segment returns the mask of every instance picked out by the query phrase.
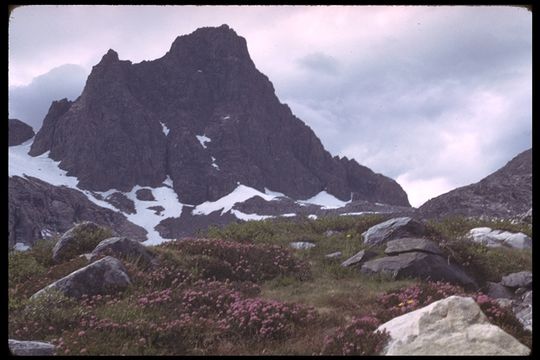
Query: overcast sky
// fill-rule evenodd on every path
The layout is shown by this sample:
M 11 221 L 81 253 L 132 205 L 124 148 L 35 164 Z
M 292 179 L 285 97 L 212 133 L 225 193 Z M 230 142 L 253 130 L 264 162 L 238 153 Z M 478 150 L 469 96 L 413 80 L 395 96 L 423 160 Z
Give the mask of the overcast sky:
M 9 77 L 10 117 L 17 117 L 38 129 L 52 99 L 67 97 L 73 100 L 79 95 L 90 70 L 111 47 L 118 52 L 120 59 L 135 62 L 159 58 L 166 53 L 177 36 L 190 33 L 199 27 L 227 24 L 247 40 L 249 52 L 257 68 L 270 78 L 282 103 L 287 103 L 295 114 L 312 128 L 332 154 L 354 158 L 374 171 L 396 179 L 407 193 L 412 206 L 418 206 L 429 199 L 457 187 L 476 182 L 502 166 L 520 152 L 532 146 L 532 14 L 525 9 L 512 7 L 326 6 L 28 6 L 18 8 L 11 14 L 9 28 Z

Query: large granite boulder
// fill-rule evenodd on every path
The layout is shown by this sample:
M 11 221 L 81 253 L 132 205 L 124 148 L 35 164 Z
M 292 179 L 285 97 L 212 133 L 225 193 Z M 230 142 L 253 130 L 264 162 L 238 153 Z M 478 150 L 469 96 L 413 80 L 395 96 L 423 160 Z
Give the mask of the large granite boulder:
M 502 246 L 520 249 L 532 249 L 532 239 L 528 236 L 520 232 L 516 233 L 508 232 L 509 231 L 493 230 L 488 227 L 480 227 L 478 228 L 474 228 L 469 231 L 467 235 L 468 238 L 475 242 L 483 244 L 489 247 L 500 247 Z
M 69 274 L 35 293 L 31 298 L 35 298 L 46 295 L 47 291 L 53 289 L 58 291 L 69 297 L 77 298 L 81 298 L 83 294 L 91 295 L 104 294 L 112 294 L 125 289 L 132 283 L 123 264 L 117 259 L 110 256 L 107 256 Z
M 394 218 L 373 226 L 363 233 L 364 243 L 368 245 L 379 245 L 391 240 L 404 237 L 420 237 L 424 235 L 426 230 L 424 225 L 420 222 L 409 217 L 400 217 L 398 218 Z
M 32 127 L 21 121 L 17 119 L 8 119 L 8 146 L 14 146 L 19 145 L 30 139 L 35 135 L 34 131 Z
M 424 252 L 437 255 L 444 255 L 444 253 L 436 243 L 430 240 L 425 239 L 421 238 L 411 238 L 407 237 L 389 241 L 385 250 L 385 254 L 392 256 L 407 252 Z
M 8 346 L 10 351 L 12 355 L 19 356 L 50 356 L 54 355 L 55 347 L 53 344 L 45 342 L 35 341 L 21 341 L 12 339 L 8 339 Z
M 53 261 L 58 262 L 64 261 L 90 251 L 103 240 L 111 236 L 113 234 L 110 230 L 88 221 L 77 224 L 62 235 L 52 250 L 52 255 Z
M 478 305 L 472 298 L 456 296 L 451 296 L 445 299 L 437 301 L 425 307 L 395 318 L 379 326 L 378 331 L 387 330 L 390 334 L 390 340 L 384 351 L 383 355 L 485 355 L 489 356 L 498 355 L 529 355 L 531 350 L 497 326 L 490 324 Z
M 520 288 L 530 288 L 532 285 L 532 272 L 528 271 L 520 271 L 522 272 L 512 273 L 502 277 L 500 284 L 513 289 Z
M 155 257 L 145 246 L 138 242 L 125 237 L 113 237 L 104 240 L 99 243 L 92 252 L 90 259 L 92 261 L 96 259 L 101 255 L 109 255 L 120 258 L 129 258 L 143 263 L 144 264 L 149 265 L 153 263 L 155 259 Z
M 449 263 L 448 260 L 440 256 L 421 252 L 407 252 L 395 256 L 391 256 L 374 259 L 363 264 L 361 268 L 361 273 L 372 274 L 385 274 L 390 276 L 395 279 L 410 278 L 419 278 L 434 281 L 446 281 L 452 283 L 461 285 L 469 289 L 478 289 L 477 283 L 460 268 L 456 265 Z

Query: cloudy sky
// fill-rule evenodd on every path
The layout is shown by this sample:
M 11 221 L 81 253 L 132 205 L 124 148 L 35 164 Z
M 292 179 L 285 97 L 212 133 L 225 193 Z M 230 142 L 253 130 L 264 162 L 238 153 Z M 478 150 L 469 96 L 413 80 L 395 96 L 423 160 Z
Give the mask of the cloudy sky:
M 118 52 L 120 59 L 135 62 L 159 58 L 166 53 L 177 36 L 190 33 L 199 27 L 227 24 L 246 39 L 251 56 L 258 69 L 270 78 L 281 101 L 288 104 L 294 113 L 312 128 L 332 154 L 352 158 L 378 172 L 396 179 L 408 194 L 412 206 L 418 206 L 429 199 L 457 187 L 476 182 L 502 166 L 520 152 L 532 146 L 532 14 L 524 8 L 492 6 L 465 7 L 373 6 L 25 6 L 11 12 L 9 27 L 9 78 L 10 116 L 26 121 L 38 129 L 52 99 L 66 98 L 73 99 L 79 95 L 90 70 L 110 47 Z

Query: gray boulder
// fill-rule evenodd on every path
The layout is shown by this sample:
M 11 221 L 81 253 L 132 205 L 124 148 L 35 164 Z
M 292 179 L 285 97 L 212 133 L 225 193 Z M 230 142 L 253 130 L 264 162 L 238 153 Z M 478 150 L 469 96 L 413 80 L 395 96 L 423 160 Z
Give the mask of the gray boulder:
M 372 251 L 368 250 L 362 250 L 343 262 L 341 266 L 345 267 L 349 267 L 355 265 L 360 265 L 364 262 L 376 256 L 376 253 Z
M 316 246 L 315 244 L 310 242 L 305 242 L 301 241 L 299 242 L 292 242 L 288 245 L 291 245 L 289 246 L 295 249 L 310 249 Z
M 340 251 L 336 252 L 335 252 L 325 255 L 325 258 L 330 259 L 336 259 L 341 258 L 342 254 L 342 252 Z
M 494 299 L 513 299 L 515 296 L 513 292 L 508 288 L 505 286 L 498 283 L 491 282 L 487 282 L 486 287 L 485 294 Z
M 53 289 L 57 290 L 69 297 L 80 298 L 84 294 L 90 295 L 103 294 L 112 294 L 126 289 L 131 283 L 130 279 L 124 266 L 119 260 L 108 256 L 73 272 L 65 277 L 60 279 L 34 294 L 31 298 L 36 298 L 40 296 L 45 295 L 48 290 Z
M 368 245 L 378 245 L 394 239 L 405 237 L 420 237 L 424 235 L 426 230 L 424 225 L 420 222 L 409 217 L 400 217 L 398 218 L 394 218 L 374 226 L 370 228 L 362 234 L 364 239 L 364 243 Z
M 386 274 L 395 279 L 399 279 L 413 277 L 434 281 L 446 281 L 451 283 L 458 284 L 470 289 L 477 289 L 477 283 L 456 265 L 450 263 L 441 256 L 419 252 L 409 252 L 397 255 L 370 260 L 362 265 L 361 272 L 368 274 Z
M 444 253 L 436 243 L 432 241 L 426 239 L 420 238 L 414 238 L 408 237 L 394 240 L 388 242 L 385 251 L 386 255 L 397 255 L 401 253 L 416 251 L 424 252 L 433 254 L 438 255 L 444 255 Z
M 505 286 L 511 288 L 530 288 L 532 285 L 532 273 L 529 271 L 520 271 L 522 272 L 512 273 L 507 275 L 503 277 L 500 283 Z
M 50 356 L 54 355 L 55 347 L 54 345 L 46 342 L 32 341 L 21 341 L 12 339 L 8 339 L 8 346 L 10 351 L 12 355 L 21 356 Z
M 520 232 L 516 233 L 508 232 L 509 231 L 493 230 L 488 227 L 480 227 L 478 228 L 474 228 L 469 231 L 467 235 L 468 238 L 475 242 L 483 244 L 488 247 L 499 247 L 503 246 L 512 248 L 523 249 L 532 249 L 532 239 L 528 236 Z
M 122 258 L 130 258 L 137 259 L 147 265 L 152 263 L 155 257 L 145 246 L 138 242 L 125 237 L 113 237 L 101 241 L 91 253 L 90 261 L 95 261 L 99 255 L 109 255 Z
M 54 247 L 52 257 L 55 262 L 63 261 L 79 255 L 88 251 L 91 251 L 95 244 L 87 244 L 86 238 L 90 234 L 107 231 L 106 229 L 90 221 L 85 221 L 76 225 L 64 233 Z
M 498 327 L 489 323 L 487 318 L 473 299 L 468 297 L 452 296 L 435 302 L 423 308 L 405 314 L 395 318 L 381 325 L 377 330 L 387 330 L 390 334 L 389 342 L 383 351 L 383 355 L 526 355 L 530 355 L 530 349 Z

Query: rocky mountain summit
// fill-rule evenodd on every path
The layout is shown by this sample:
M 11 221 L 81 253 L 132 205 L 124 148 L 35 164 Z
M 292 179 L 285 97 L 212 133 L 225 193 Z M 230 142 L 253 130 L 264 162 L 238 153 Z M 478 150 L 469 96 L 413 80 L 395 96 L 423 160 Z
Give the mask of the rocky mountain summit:
M 518 217 L 526 213 L 532 209 L 532 149 L 528 149 L 515 157 L 504 166 L 477 183 L 455 189 L 428 201 L 418 209 L 418 213 L 424 218 L 438 218 L 455 215 L 509 218 Z
M 50 151 L 49 157 L 60 162 L 60 168 L 77 177 L 81 188 L 98 191 L 113 189 L 128 191 L 136 185 L 158 187 L 169 175 L 181 203 L 196 204 L 216 200 L 233 191 L 240 183 L 263 192 L 266 188 L 297 199 L 307 199 L 324 190 L 343 201 L 354 199 L 404 206 L 410 206 L 406 194 L 395 181 L 372 171 L 353 160 L 331 156 L 311 129 L 293 114 L 287 105 L 280 103 L 268 78 L 257 70 L 249 55 L 246 41 L 226 25 L 215 28 L 201 28 L 188 35 L 178 37 L 164 56 L 158 59 L 134 64 L 130 61 L 120 59 L 115 51 L 109 50 L 93 69 L 79 98 L 72 102 L 65 99 L 53 103 L 31 148 L 30 155 L 35 156 Z

